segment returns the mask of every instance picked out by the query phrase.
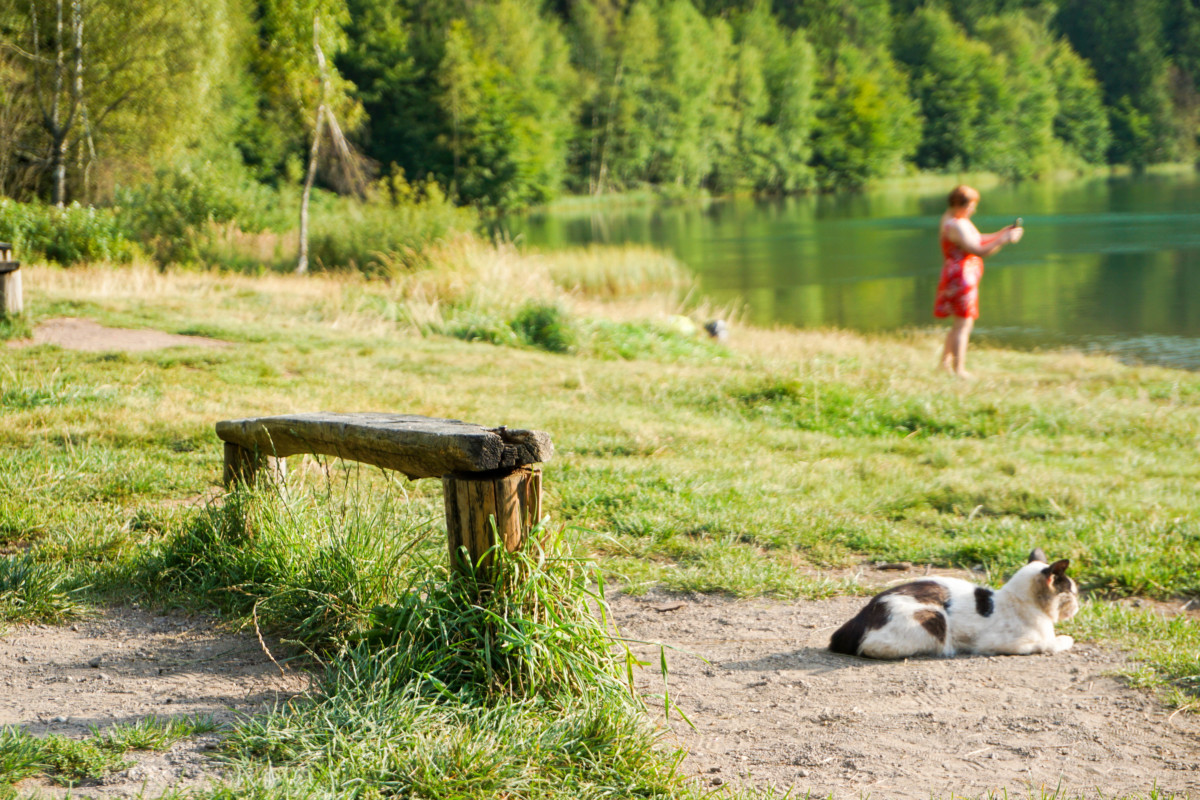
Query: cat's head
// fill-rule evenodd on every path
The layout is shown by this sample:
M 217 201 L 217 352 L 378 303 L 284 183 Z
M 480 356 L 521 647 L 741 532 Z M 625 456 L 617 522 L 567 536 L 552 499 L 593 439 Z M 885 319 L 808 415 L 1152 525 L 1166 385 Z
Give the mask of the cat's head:
M 1065 559 L 1050 563 L 1041 548 L 1036 548 L 1030 555 L 1027 565 L 1019 572 L 1023 574 L 1028 573 L 1033 599 L 1044 612 L 1055 622 L 1071 618 L 1079 611 L 1078 588 L 1076 582 L 1065 573 L 1071 563 Z

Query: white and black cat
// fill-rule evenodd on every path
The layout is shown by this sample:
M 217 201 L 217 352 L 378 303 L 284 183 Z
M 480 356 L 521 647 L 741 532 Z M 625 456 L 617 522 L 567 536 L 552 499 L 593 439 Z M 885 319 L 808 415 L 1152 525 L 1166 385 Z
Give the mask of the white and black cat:
M 1030 554 L 1029 561 L 1002 588 L 994 591 L 957 578 L 931 577 L 891 588 L 873 597 L 863 609 L 832 635 L 829 647 L 833 652 L 882 659 L 894 659 L 920 655 L 953 656 L 957 653 L 1024 655 L 1035 653 L 1056 653 L 1069 649 L 1075 641 L 1070 636 L 1054 634 L 1054 623 L 1072 617 L 1079 609 L 1077 585 L 1065 572 L 1070 562 L 1064 559 L 1049 565 L 1040 547 Z

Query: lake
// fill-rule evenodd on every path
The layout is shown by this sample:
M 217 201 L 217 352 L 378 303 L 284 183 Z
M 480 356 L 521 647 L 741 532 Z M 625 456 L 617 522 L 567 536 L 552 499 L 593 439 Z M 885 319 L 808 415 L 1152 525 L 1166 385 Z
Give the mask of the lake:
M 507 234 L 536 247 L 556 248 L 596 243 L 641 243 L 669 250 L 696 272 L 701 292 L 719 304 L 741 308 L 739 318 L 763 326 L 834 327 L 865 331 L 929 328 L 937 324 L 930 312 L 942 264 L 936 226 L 953 182 L 933 193 L 882 191 L 855 195 L 811 196 L 771 201 L 735 200 L 657 207 L 624 208 L 582 215 L 534 215 L 505 221 Z M 1068 347 L 1112 353 L 1123 359 L 1200 370 L 1200 175 L 1191 173 L 1002 185 L 985 190 L 974 221 L 985 234 L 1022 217 L 1027 231 L 1023 241 L 987 259 L 975 340 L 1021 348 Z

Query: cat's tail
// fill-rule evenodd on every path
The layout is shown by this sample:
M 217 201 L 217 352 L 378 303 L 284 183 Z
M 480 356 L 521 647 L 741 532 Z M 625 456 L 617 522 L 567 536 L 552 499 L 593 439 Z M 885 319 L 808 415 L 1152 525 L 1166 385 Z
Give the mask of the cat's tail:
M 832 634 L 828 648 L 833 652 L 848 655 L 858 655 L 861 646 L 866 633 L 866 624 L 861 613 L 844 624 Z

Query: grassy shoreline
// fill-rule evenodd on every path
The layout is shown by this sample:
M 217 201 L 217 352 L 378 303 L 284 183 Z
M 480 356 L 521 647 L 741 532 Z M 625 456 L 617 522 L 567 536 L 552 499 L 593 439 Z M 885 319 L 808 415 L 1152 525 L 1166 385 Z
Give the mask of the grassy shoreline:
M 440 536 L 440 487 L 338 463 L 297 462 L 286 513 L 256 500 L 233 515 L 179 503 L 209 495 L 219 482 L 221 453 L 212 426 L 219 419 L 292 412 L 385 410 L 549 430 L 558 454 L 546 467 L 546 510 L 565 531 L 568 553 L 597 560 L 601 574 L 635 592 L 648 586 L 794 599 L 864 590 L 837 576 L 867 558 L 979 568 L 996 584 L 1035 546 L 1067 559 L 1094 603 L 1067 631 L 1132 648 L 1145 664 L 1136 679 L 1182 707 L 1195 703 L 1200 649 L 1195 621 L 1156 624 L 1104 599 L 1135 595 L 1166 601 L 1200 596 L 1200 519 L 1193 492 L 1200 479 L 1200 375 L 1068 352 L 1024 353 L 980 347 L 973 356 L 977 381 L 958 382 L 935 370 L 936 334 L 871 335 L 736 327 L 727 346 L 682 330 L 677 317 L 708 313 L 689 298 L 686 271 L 654 251 L 621 248 L 546 255 L 464 241 L 449 243 L 431 260 L 440 267 L 381 282 L 345 275 L 251 277 L 128 267 L 26 268 L 26 326 L 59 316 L 87 317 L 107 325 L 216 337 L 228 347 L 86 352 L 42 346 L 0 349 L 0 543 L 7 572 L 0 576 L 0 620 L 51 619 L 80 602 L 140 600 L 204 608 L 238 619 L 253 602 L 265 624 L 300 633 L 315 647 L 337 648 L 370 623 L 373 607 L 398 601 L 392 565 L 424 569 L 445 559 Z M 690 797 L 650 755 L 653 743 L 639 738 L 639 769 L 656 775 L 657 796 Z M 521 725 L 545 726 L 544 711 L 510 710 L 497 736 L 515 741 Z M 289 717 L 272 722 L 272 736 L 310 737 L 312 720 Z M 420 540 L 411 551 L 380 550 L 380 530 Z M 588 773 L 566 780 L 583 797 L 612 777 Z M 562 701 L 579 725 L 598 724 L 597 710 Z M 246 598 L 222 598 L 221 587 L 242 586 Z M 20 568 L 40 579 L 3 582 Z M 247 734 L 247 753 L 263 744 Z
M 526 209 L 518 214 L 534 216 L 543 215 L 564 216 L 579 215 L 656 205 L 689 204 L 703 205 L 743 197 L 770 198 L 748 194 L 711 194 L 705 191 L 681 195 L 661 192 L 651 187 L 594 195 L 569 195 L 544 205 Z M 965 183 L 985 190 L 1011 181 L 996 173 L 973 171 L 969 172 L 918 172 L 874 179 L 858 190 L 838 190 L 829 193 L 834 195 L 843 194 L 894 192 L 913 194 L 944 195 L 948 187 L 958 183 Z M 1032 183 L 1057 183 L 1109 177 L 1128 177 L 1138 173 L 1126 165 L 1089 166 L 1082 165 L 1026 180 Z M 1200 164 L 1184 161 L 1150 165 L 1143 172 L 1147 175 L 1174 175 L 1193 174 L 1200 169 Z M 816 189 L 791 196 L 822 193 Z

